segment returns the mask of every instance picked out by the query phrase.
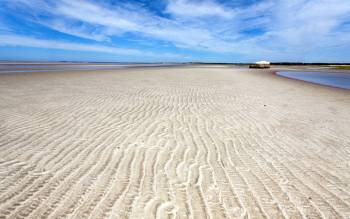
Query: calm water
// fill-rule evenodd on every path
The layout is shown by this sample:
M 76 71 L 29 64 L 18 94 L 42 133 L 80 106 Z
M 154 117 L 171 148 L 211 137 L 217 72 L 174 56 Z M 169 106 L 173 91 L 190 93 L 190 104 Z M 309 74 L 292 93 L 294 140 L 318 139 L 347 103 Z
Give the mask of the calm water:
M 323 72 L 312 72 L 292 71 L 288 71 L 284 72 L 277 72 L 277 74 L 286 77 L 290 78 L 309 82 L 324 85 L 341 88 L 348 89 L 350 89 L 350 71 L 349 73 L 345 73 Z
M 74 71 L 97 70 L 109 70 L 122 68 L 141 67 L 163 67 L 175 65 L 180 65 L 178 64 L 122 64 L 44 64 L 46 63 L 40 64 L 16 64 L 0 63 L 0 74 L 11 73 L 18 73 L 41 72 L 51 72 L 70 71 Z

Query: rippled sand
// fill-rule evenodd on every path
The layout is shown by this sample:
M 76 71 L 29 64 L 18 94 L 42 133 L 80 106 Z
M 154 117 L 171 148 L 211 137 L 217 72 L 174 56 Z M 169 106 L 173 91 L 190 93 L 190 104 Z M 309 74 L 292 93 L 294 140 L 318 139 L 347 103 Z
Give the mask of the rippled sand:
M 193 67 L 153 68 L 92 72 L 72 72 L 0 75 L 0 218 L 242 218 L 350 218 L 350 92 L 286 79 L 271 75 L 267 70 L 252 70 L 218 66 L 197 66 Z

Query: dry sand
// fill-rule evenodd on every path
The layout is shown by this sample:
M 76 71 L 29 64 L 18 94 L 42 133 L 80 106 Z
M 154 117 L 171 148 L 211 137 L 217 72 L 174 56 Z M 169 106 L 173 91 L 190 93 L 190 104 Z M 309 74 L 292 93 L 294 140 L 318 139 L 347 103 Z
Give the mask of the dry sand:
M 350 218 L 350 91 L 330 88 L 282 78 L 271 74 L 266 70 L 252 70 L 218 66 L 133 69 L 92 72 L 71 72 L 0 75 L 0 218 L 216 218 Z

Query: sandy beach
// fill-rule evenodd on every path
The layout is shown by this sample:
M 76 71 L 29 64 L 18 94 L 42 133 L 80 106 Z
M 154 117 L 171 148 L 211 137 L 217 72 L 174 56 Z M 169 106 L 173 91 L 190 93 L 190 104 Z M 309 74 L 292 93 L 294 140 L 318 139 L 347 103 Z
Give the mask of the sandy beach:
M 350 218 L 350 91 L 311 84 L 274 75 L 272 70 L 252 70 L 230 66 L 198 66 L 119 69 L 112 70 L 11 74 L 0 74 L 0 218 L 214 218 Z

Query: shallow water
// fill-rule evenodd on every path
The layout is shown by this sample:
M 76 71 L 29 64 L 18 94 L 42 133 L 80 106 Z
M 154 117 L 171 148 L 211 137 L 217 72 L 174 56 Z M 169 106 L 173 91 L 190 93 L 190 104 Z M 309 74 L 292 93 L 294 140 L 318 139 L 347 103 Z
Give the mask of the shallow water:
M 0 63 L 0 74 L 11 73 L 18 73 L 41 72 L 53 72 L 68 71 L 103 70 L 109 70 L 122 68 L 141 67 L 155 67 L 157 66 L 162 67 L 176 65 L 174 64 L 12 64 Z
M 309 82 L 324 85 L 341 88 L 348 89 L 350 89 L 350 73 L 346 73 L 324 72 L 313 72 L 293 71 L 286 71 L 282 72 L 277 72 L 278 75 L 290 78 Z

